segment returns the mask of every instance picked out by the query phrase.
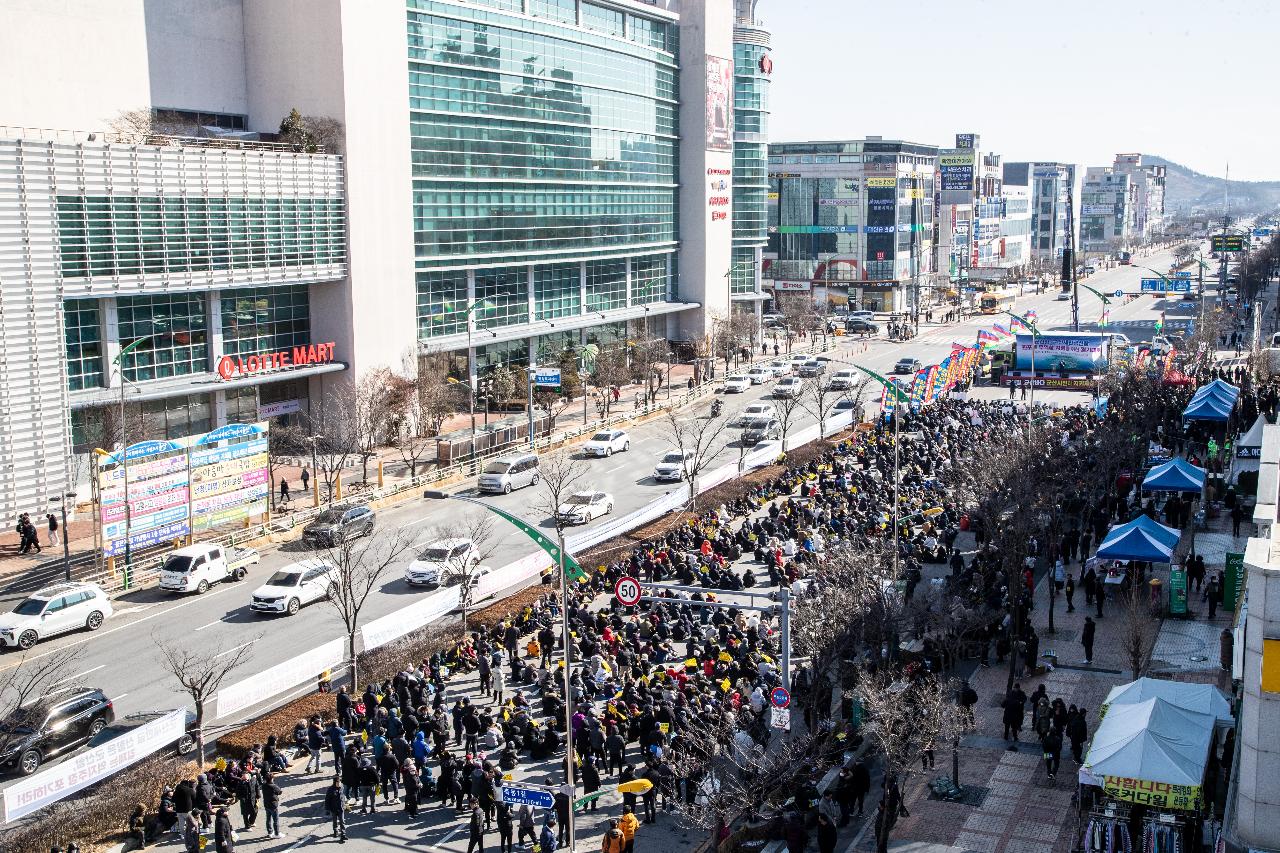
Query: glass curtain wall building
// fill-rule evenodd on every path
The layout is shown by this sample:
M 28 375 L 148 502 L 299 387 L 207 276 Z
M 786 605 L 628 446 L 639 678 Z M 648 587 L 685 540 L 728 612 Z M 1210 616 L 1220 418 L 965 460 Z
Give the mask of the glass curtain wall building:
M 586 339 L 589 326 L 629 320 L 634 336 L 665 335 L 659 314 L 681 308 L 672 301 L 677 240 L 678 74 L 678 25 L 630 4 L 622 8 L 576 0 L 477 0 L 468 4 L 443 0 L 411 0 L 407 13 L 415 258 L 419 336 L 426 353 L 464 349 L 470 324 L 479 369 L 540 359 L 552 329 L 579 332 L 556 340 L 570 348 Z
M 737 0 L 734 31 L 734 127 L 732 193 L 732 264 L 730 276 L 730 290 L 734 300 L 763 298 L 760 284 L 763 249 L 767 243 L 768 146 L 767 142 L 770 77 L 772 73 L 769 32 L 756 23 L 754 13 L 757 0 Z

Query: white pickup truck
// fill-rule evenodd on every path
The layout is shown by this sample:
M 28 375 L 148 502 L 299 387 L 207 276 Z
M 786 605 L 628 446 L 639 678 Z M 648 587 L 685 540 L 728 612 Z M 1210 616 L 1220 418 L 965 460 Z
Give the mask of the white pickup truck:
M 210 543 L 197 543 L 170 552 L 161 568 L 159 586 L 162 590 L 203 594 L 213 584 L 225 581 L 242 579 L 246 575 L 248 566 L 259 563 L 260 555 L 255 549 L 246 547 L 226 547 Z

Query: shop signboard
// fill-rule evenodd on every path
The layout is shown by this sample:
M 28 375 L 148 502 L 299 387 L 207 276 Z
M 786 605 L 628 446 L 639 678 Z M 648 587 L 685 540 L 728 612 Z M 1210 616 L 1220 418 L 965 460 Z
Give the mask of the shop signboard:
M 706 54 L 705 59 L 706 81 L 705 102 L 706 150 L 727 152 L 732 150 L 732 133 L 733 121 L 732 104 L 733 82 L 733 63 L 731 59 Z
M 1227 552 L 1225 556 L 1224 573 L 1223 609 L 1229 612 L 1235 609 L 1242 596 L 1245 577 L 1244 560 L 1244 552 Z
M 1192 811 L 1199 808 L 1201 792 L 1200 786 L 1177 785 L 1125 777 L 1106 776 L 1104 780 L 1104 792 L 1112 798 L 1158 809 L 1172 809 Z

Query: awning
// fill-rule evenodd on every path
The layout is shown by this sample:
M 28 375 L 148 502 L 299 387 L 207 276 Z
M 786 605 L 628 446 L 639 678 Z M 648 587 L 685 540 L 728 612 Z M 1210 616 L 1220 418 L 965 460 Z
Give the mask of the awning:
M 1193 465 L 1181 458 L 1174 458 L 1173 460 L 1153 468 L 1148 472 L 1142 484 L 1143 488 L 1150 491 L 1192 492 L 1197 494 L 1202 492 L 1207 472 L 1202 468 Z
M 1153 562 L 1169 562 L 1180 537 L 1178 531 L 1155 522 L 1144 514 L 1132 521 L 1112 528 L 1099 546 L 1096 556 L 1101 559 L 1138 560 Z
M 1214 728 L 1214 716 L 1181 708 L 1159 697 L 1154 697 L 1141 702 L 1113 707 L 1098 726 L 1084 763 L 1094 775 L 1139 780 L 1170 785 L 1198 787 L 1202 784 Z
M 1113 687 L 1099 710 L 1100 717 L 1105 717 L 1112 706 L 1116 707 L 1137 704 L 1153 698 L 1159 698 L 1181 709 L 1211 715 L 1217 722 L 1231 724 L 1235 723 L 1230 704 L 1221 691 L 1213 685 L 1173 681 L 1143 677 L 1130 683 Z

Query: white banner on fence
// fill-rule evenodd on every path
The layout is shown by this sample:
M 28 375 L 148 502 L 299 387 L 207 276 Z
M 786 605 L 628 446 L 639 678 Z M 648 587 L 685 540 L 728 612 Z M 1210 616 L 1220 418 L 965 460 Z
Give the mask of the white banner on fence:
M 187 711 L 178 709 L 156 720 L 128 731 L 100 746 L 75 756 L 38 774 L 14 782 L 4 792 L 5 821 L 9 822 L 32 813 L 123 769 L 156 751 L 177 742 L 185 732 Z
M 460 585 L 444 588 L 406 607 L 372 621 L 362 627 L 363 647 L 366 652 L 391 642 L 451 612 L 460 605 Z
M 535 577 L 544 569 L 550 567 L 552 563 L 551 556 L 540 548 L 513 562 L 492 571 L 481 579 L 472 598 L 473 604 L 483 600 L 496 593 Z
M 217 718 L 222 719 L 234 713 L 262 702 L 308 681 L 316 681 L 319 674 L 333 667 L 345 658 L 345 638 L 336 638 L 320 646 L 219 691 L 217 695 Z

